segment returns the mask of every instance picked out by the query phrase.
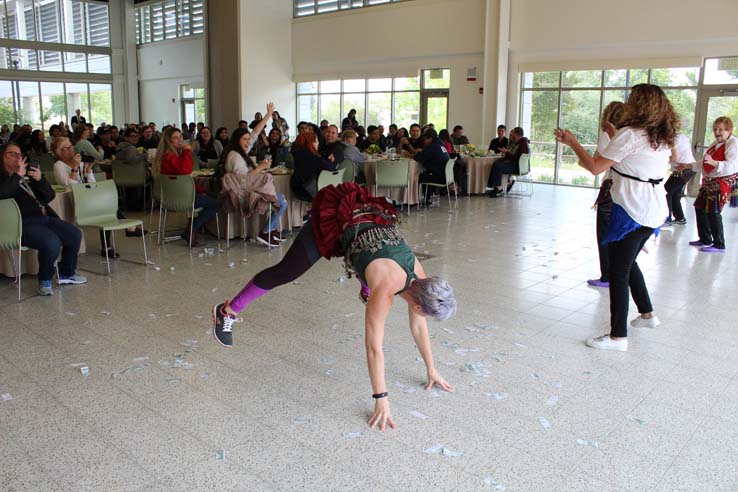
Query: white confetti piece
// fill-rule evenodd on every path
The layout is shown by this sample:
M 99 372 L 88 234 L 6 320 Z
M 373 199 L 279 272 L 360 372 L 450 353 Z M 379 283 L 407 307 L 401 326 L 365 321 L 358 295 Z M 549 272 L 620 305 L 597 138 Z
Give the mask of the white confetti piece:
M 241 263 L 248 263 L 248 259 L 246 258 L 242 258 L 241 261 Z
M 559 399 L 559 397 L 557 396 L 551 396 L 547 401 L 546 405 L 549 406 L 554 406 L 558 403 Z
M 429 418 L 429 416 L 415 410 L 412 410 L 408 412 L 410 415 L 419 419 L 424 420 Z
M 340 276 L 336 281 L 336 282 L 341 283 L 343 283 L 347 281 L 347 278 L 344 276 Z
M 488 476 L 489 477 L 485 477 L 483 481 L 485 485 L 492 487 L 494 487 L 494 490 L 502 491 L 506 490 L 506 487 L 498 482 L 492 477 Z
M 520 343 L 515 342 L 514 345 L 521 348 L 529 348 L 525 345 Z
M 216 287 L 212 289 L 211 288 L 211 293 L 215 293 L 217 291 L 217 287 Z
M 231 261 L 232 262 L 229 262 L 227 266 L 229 267 L 227 268 L 235 268 L 235 262 Z
M 436 390 L 437 389 L 433 389 L 429 391 L 431 392 L 430 393 L 431 397 L 436 398 L 440 397 L 441 395 L 440 391 Z
M 309 424 L 311 421 L 310 417 L 302 416 L 301 417 L 297 417 L 291 420 L 292 423 L 298 425 L 302 425 Z
M 464 454 L 460 451 L 455 451 L 447 447 L 442 444 L 437 444 L 433 446 L 425 449 L 422 451 L 427 454 L 441 454 L 445 456 L 454 457 L 459 457 Z
M 301 281 L 295 281 L 294 280 L 293 285 L 302 285 L 305 283 Z
M 493 398 L 496 400 L 500 400 L 507 399 L 509 395 L 508 393 L 502 392 L 492 392 L 490 393 L 484 393 L 486 397 L 487 396 Z
M 169 270 L 171 271 L 175 271 L 175 266 L 170 266 Z
M 538 419 L 541 426 L 546 429 L 550 428 L 551 426 L 550 422 L 544 417 L 539 417 Z
M 76 316 L 77 314 L 73 312 L 65 312 L 66 315 L 71 316 Z
M 150 359 L 146 356 L 142 356 L 140 357 L 136 357 L 132 359 L 132 362 L 142 362 Z
M 110 316 L 112 313 L 109 311 L 103 311 L 99 314 L 107 315 L 105 316 Z
M 454 334 L 454 331 L 451 330 L 447 328 L 444 328 L 442 329 L 445 333 L 450 334 Z
M 224 450 L 216 450 L 215 453 L 215 460 L 218 461 L 224 461 L 225 457 L 225 455 Z
M 359 438 L 363 436 L 363 433 L 361 432 L 344 432 L 343 435 L 344 438 L 354 439 L 355 438 Z
M 643 423 L 644 425 L 645 421 L 639 418 L 632 415 L 628 415 L 628 416 L 624 417 L 628 420 L 642 425 Z
M 10 393 L 5 393 L 1 395 L 3 401 L 9 401 L 13 400 L 13 398 Z
M 155 271 L 160 271 L 161 269 L 161 268 L 157 266 L 155 267 L 154 268 Z
M 599 449 L 599 445 L 598 441 L 594 440 L 577 439 L 577 444 L 583 446 L 590 446 L 596 448 L 594 449 Z

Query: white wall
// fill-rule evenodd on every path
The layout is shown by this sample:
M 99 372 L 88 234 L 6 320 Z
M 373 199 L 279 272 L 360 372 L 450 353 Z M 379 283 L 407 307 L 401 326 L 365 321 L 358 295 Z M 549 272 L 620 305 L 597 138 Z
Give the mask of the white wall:
M 142 45 L 137 48 L 138 58 L 140 119 L 144 121 L 154 121 L 160 128 L 166 123 L 181 125 L 181 110 L 179 85 L 190 84 L 195 88 L 204 87 L 204 40 L 202 36 L 194 36 Z
M 616 4 L 586 0 L 569 0 L 563 9 L 561 3 L 548 0 L 513 0 L 511 18 L 508 111 L 508 123 L 513 123 L 517 115 L 518 72 L 529 70 L 595 69 L 600 68 L 641 68 L 667 66 L 700 65 L 703 57 L 733 55 L 738 54 L 738 0 L 715 0 L 711 2 L 674 2 L 670 0 L 621 0 Z
M 239 7 L 240 53 L 241 117 L 250 122 L 255 112 L 265 113 L 266 103 L 270 101 L 274 102 L 281 116 L 287 119 L 294 136 L 295 118 L 295 87 L 292 71 L 292 49 L 291 24 L 293 12 L 291 1 L 259 0 L 241 0 Z
M 479 93 L 484 72 L 485 20 L 486 0 L 417 0 L 408 2 L 295 19 L 292 26 L 292 61 L 295 80 L 299 81 L 415 75 L 421 68 L 451 68 L 449 111 L 449 125 L 461 124 L 472 142 L 481 143 L 482 97 Z M 466 69 L 477 66 L 477 82 L 466 82 Z

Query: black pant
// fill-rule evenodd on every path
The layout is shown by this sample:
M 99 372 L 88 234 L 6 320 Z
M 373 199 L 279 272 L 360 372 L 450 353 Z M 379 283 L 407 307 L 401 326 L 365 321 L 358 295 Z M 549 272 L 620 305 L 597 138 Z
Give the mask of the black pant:
M 723 228 L 722 217 L 720 212 L 716 210 L 711 212 L 707 212 L 703 209 L 695 207 L 695 211 L 699 240 L 705 244 L 712 244 L 714 248 L 725 249 L 725 242 Z
M 601 273 L 600 280 L 604 282 L 610 282 L 610 277 L 609 247 L 608 244 L 600 244 L 607 232 L 610 222 L 610 218 L 612 203 L 605 203 L 597 206 L 596 232 L 598 248 L 600 271 Z
M 315 238 L 312 224 L 309 219 L 303 226 L 287 252 L 279 263 L 263 270 L 254 276 L 253 281 L 254 285 L 265 290 L 270 290 L 293 281 L 301 276 L 311 268 L 321 257 Z
M 666 199 L 669 210 L 669 218 L 673 216 L 674 220 L 680 221 L 685 220 L 685 218 L 681 203 L 681 199 L 683 194 L 684 188 L 688 181 L 681 177 L 670 176 L 665 184 L 666 195 Z
M 468 164 L 466 160 L 460 157 L 458 157 L 454 164 L 454 180 L 461 194 L 467 193 L 468 177 L 468 172 L 467 170 Z
M 609 244 L 610 276 L 610 287 L 611 337 L 627 337 L 628 310 L 629 302 L 628 297 L 629 289 L 640 314 L 651 313 L 653 309 L 643 275 L 636 261 L 638 255 L 648 239 L 653 234 L 653 228 L 642 227 L 630 233 L 621 240 Z
M 518 162 L 508 159 L 502 159 L 497 161 L 493 164 L 492 171 L 489 178 L 487 188 L 498 188 L 502 186 L 502 175 L 518 174 L 519 170 Z

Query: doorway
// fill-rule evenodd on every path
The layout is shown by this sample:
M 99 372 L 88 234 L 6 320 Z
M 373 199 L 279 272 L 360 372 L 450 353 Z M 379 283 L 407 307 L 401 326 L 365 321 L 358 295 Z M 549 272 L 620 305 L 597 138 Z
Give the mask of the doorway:
M 433 124 L 437 132 L 448 127 L 448 104 L 449 90 L 434 90 L 432 91 L 422 91 L 421 96 L 421 113 L 420 115 L 421 125 Z
M 714 138 L 712 130 L 712 125 L 716 118 L 723 116 L 729 116 L 735 123 L 738 118 L 738 88 L 730 89 L 701 89 L 697 109 L 697 113 L 694 138 L 694 155 L 696 162 L 701 163 L 705 152 L 714 142 Z M 689 194 L 694 196 L 699 188 L 700 179 L 693 179 L 689 186 Z

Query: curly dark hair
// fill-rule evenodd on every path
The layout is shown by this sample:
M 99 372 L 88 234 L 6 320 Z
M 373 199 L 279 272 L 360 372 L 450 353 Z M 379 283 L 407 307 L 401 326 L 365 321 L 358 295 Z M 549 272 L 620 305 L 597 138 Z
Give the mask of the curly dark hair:
M 652 84 L 638 84 L 632 88 L 628 99 L 625 103 L 622 118 L 620 122 L 620 127 L 630 127 L 645 130 L 652 148 L 657 149 L 662 146 L 671 146 L 675 143 L 680 124 L 680 117 L 675 111 L 668 98 L 660 87 Z

